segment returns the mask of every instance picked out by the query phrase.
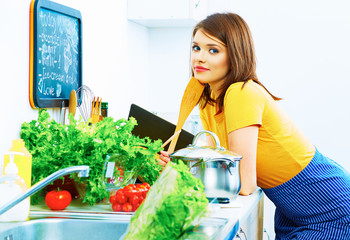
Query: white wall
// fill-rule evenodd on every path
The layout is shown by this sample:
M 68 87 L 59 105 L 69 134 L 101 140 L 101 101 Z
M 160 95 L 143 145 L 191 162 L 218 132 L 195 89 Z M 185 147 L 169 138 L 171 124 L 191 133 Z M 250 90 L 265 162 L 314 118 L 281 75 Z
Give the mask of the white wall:
M 265 1 L 251 0 L 246 1 L 240 0 L 234 0 L 230 9 L 242 16 L 247 21 L 251 28 L 255 42 L 258 61 L 258 75 L 263 83 L 275 94 L 285 99 L 281 103 L 287 112 L 310 139 L 319 150 L 343 165 L 350 171 L 350 164 L 348 153 L 350 130 L 347 126 L 350 119 L 350 97 L 348 93 L 350 88 L 350 77 L 348 73 L 350 66 L 349 56 L 350 52 L 350 16 L 347 12 L 350 8 L 350 3 L 344 0 L 328 1 L 304 1 L 300 0 L 290 1 L 269 0 Z

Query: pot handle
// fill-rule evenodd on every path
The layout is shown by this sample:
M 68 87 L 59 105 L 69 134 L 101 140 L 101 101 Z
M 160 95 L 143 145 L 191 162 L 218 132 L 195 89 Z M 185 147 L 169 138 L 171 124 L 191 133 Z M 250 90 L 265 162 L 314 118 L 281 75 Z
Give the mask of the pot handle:
M 210 131 L 204 130 L 206 131 L 202 131 L 196 134 L 193 140 L 192 145 L 194 146 L 196 145 L 200 135 L 207 133 L 208 134 L 212 136 L 214 141 L 215 145 L 216 148 L 220 148 L 220 142 L 218 138 L 215 133 L 214 133 Z

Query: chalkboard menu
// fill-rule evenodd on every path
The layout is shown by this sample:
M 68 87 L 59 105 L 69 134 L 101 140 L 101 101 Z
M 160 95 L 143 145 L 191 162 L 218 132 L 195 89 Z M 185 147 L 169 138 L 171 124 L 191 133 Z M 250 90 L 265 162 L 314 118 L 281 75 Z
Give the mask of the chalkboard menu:
M 82 84 L 82 24 L 81 13 L 77 10 L 46 0 L 33 0 L 31 6 L 30 53 L 30 103 L 33 108 L 46 108 L 55 107 L 68 106 L 69 96 L 72 89 L 77 90 Z

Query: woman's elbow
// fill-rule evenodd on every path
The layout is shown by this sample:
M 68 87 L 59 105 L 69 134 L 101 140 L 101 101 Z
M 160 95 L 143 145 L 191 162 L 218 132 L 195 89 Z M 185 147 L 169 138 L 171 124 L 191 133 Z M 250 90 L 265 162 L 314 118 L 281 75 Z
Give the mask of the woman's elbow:
M 247 196 L 251 194 L 256 191 L 257 186 L 255 185 L 256 186 L 243 187 L 241 188 L 239 194 L 245 196 Z

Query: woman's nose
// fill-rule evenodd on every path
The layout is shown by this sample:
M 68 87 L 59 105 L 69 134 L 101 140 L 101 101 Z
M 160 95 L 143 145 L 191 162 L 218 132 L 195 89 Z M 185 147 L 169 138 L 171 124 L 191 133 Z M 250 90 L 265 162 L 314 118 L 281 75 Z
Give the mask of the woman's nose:
M 198 53 L 197 51 L 196 57 L 196 61 L 199 62 L 205 62 L 205 55 L 204 51 L 199 51 Z

